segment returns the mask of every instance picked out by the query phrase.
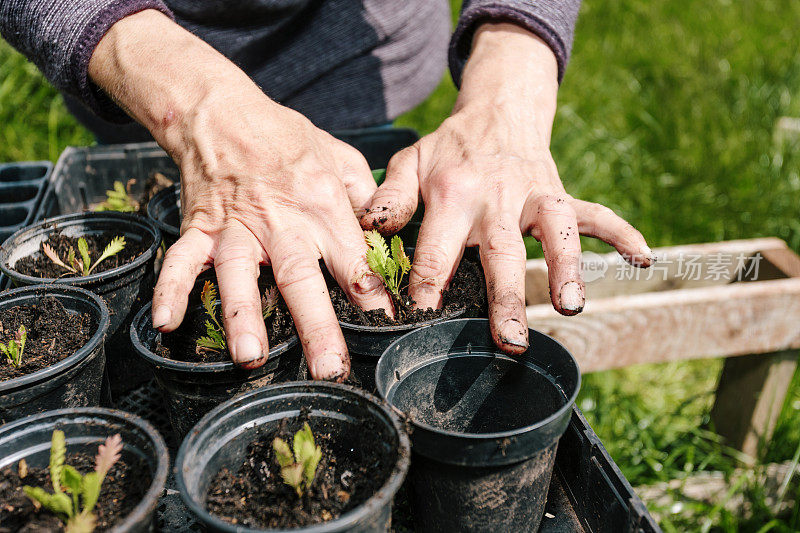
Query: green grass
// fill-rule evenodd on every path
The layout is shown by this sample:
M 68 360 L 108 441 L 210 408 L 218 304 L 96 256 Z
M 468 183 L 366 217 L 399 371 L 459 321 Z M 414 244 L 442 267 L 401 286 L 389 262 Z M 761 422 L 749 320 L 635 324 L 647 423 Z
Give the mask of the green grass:
M 599 0 L 583 4 L 571 63 L 561 88 L 551 148 L 567 190 L 573 195 L 609 205 L 641 230 L 653 246 L 777 235 L 800 253 L 800 140 L 777 146 L 772 135 L 779 116 L 800 117 L 800 3 L 795 0 L 671 0 Z M 578 403 L 627 478 L 634 486 L 681 478 L 700 471 L 723 471 L 729 478 L 731 497 L 741 493 L 752 508 L 750 519 L 716 506 L 676 499 L 675 513 L 665 512 L 661 524 L 666 531 L 784 532 L 800 530 L 800 507 L 796 490 L 786 496 L 796 504 L 787 516 L 776 517 L 765 507 L 763 491 L 747 476 L 735 476 L 734 469 L 742 466 L 735 453 L 705 428 L 722 362 L 700 361 L 636 367 L 586 376 Z M 55 159 L 65 145 L 91 143 L 91 137 L 66 112 L 62 102 L 31 66 L 0 42 L 0 160 Z M 791 460 L 800 445 L 800 375 L 796 375 L 772 441 L 766 444 L 764 462 Z M 428 100 L 396 121 L 426 133 L 432 131 L 450 111 L 457 92 L 447 76 Z M 585 248 L 605 252 L 607 246 L 584 239 Z M 539 246 L 529 242 L 531 255 L 540 255 Z

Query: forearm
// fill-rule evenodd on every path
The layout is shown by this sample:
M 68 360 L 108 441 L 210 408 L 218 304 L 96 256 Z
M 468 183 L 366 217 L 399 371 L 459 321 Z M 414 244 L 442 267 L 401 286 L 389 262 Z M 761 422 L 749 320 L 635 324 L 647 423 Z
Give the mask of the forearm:
M 89 63 L 89 74 L 93 81 L 107 93 L 133 117 L 150 131 L 158 142 L 175 156 L 185 148 L 188 142 L 186 129 L 191 115 L 215 98 L 237 98 L 230 90 L 264 96 L 247 75 L 216 50 L 157 11 L 147 10 L 125 18 L 114 24 L 97 46 Z
M 514 24 L 504 23 L 485 23 L 476 30 L 469 61 L 464 69 L 461 90 L 453 113 L 472 107 L 501 113 L 508 124 L 509 131 L 533 130 L 536 139 L 545 147 L 549 146 L 550 135 L 556 108 L 558 66 L 554 53 L 544 41 L 532 33 Z

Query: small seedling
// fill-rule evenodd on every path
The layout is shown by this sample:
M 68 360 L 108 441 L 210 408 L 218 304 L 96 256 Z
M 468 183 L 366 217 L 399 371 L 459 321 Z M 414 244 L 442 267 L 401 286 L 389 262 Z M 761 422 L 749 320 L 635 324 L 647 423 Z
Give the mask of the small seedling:
M 92 512 L 100 495 L 101 486 L 106 475 L 113 465 L 119 460 L 122 447 L 122 440 L 119 434 L 109 437 L 98 448 L 98 452 L 95 458 L 95 470 L 82 476 L 73 466 L 65 464 L 66 446 L 64 432 L 54 429 L 51 440 L 49 471 L 53 494 L 40 487 L 23 486 L 23 490 L 37 507 L 41 506 L 56 514 L 65 524 L 66 533 L 90 533 L 95 529 L 96 517 Z
M 139 211 L 139 203 L 134 200 L 131 196 L 123 183 L 119 181 L 114 181 L 113 190 L 106 190 L 106 200 L 104 201 L 95 208 L 95 211 L 110 211 L 129 212 L 133 213 Z
M 14 339 L 9 340 L 7 344 L 0 343 L 0 349 L 5 355 L 9 364 L 15 368 L 19 368 L 22 363 L 22 358 L 27 337 L 27 329 L 21 324 L 15 335 Z
M 210 281 L 206 281 L 201 292 L 201 301 L 206 314 L 209 318 L 205 320 L 206 331 L 206 335 L 197 339 L 196 344 L 197 349 L 205 349 L 215 351 L 221 351 L 225 349 L 227 345 L 225 332 L 217 316 L 217 308 L 220 302 L 217 296 L 217 292 L 215 284 Z M 266 289 L 261 299 L 262 316 L 265 321 L 274 314 L 278 304 L 279 294 L 277 287 L 273 286 Z
M 365 239 L 369 247 L 366 257 L 370 269 L 381 278 L 385 286 L 396 298 L 400 298 L 400 286 L 404 277 L 411 269 L 411 262 L 404 250 L 402 239 L 396 235 L 391 239 L 391 251 L 383 236 L 375 230 L 365 232 Z
M 63 261 L 52 247 L 45 243 L 42 244 L 42 249 L 45 255 L 55 264 L 64 268 L 77 275 L 87 276 L 92 273 L 101 262 L 115 255 L 124 249 L 126 242 L 124 236 L 117 236 L 108 244 L 99 258 L 92 264 L 89 254 L 87 241 L 82 236 L 78 241 L 78 253 L 76 254 L 75 249 L 70 246 L 66 262 Z
M 292 449 L 287 442 L 279 438 L 274 438 L 273 445 L 277 461 L 281 469 L 281 475 L 285 483 L 294 488 L 298 496 L 302 497 L 303 493 L 309 489 L 315 478 L 316 470 L 322 455 L 321 448 L 315 444 L 313 434 L 307 421 L 301 430 L 294 434 Z

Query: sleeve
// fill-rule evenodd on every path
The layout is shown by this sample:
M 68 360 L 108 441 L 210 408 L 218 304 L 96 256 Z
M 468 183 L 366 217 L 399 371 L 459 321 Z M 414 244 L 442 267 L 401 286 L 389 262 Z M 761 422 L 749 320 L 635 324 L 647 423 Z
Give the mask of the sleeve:
M 452 76 L 457 86 L 460 86 L 462 73 L 471 49 L 474 32 L 480 24 L 489 21 L 502 22 L 513 22 L 536 34 L 550 46 L 556 56 L 558 67 L 558 82 L 562 80 L 571 50 L 575 24 L 580 6 L 580 0 L 464 0 L 460 16 L 450 43 L 449 56 L 449 64 Z
M 7 41 L 35 64 L 56 88 L 77 98 L 101 117 L 114 122 L 124 122 L 130 120 L 124 112 L 89 79 L 88 68 L 90 58 L 101 39 L 114 23 L 127 16 L 148 9 L 156 9 L 171 17 L 171 13 L 162 0 L 1 0 L 0 5 L 0 33 Z

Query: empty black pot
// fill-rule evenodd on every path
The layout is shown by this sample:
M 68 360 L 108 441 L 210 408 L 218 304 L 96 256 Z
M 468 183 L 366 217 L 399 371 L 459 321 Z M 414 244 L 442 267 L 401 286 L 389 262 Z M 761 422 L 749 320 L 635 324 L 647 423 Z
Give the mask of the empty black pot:
M 148 380 L 149 369 L 134 353 L 129 340 L 128 329 L 135 312 L 147 301 L 151 299 L 154 283 L 154 261 L 161 239 L 159 231 L 145 217 L 111 211 L 107 212 L 70 214 L 52 218 L 22 229 L 7 239 L 0 250 L 0 269 L 17 285 L 32 285 L 58 283 L 84 288 L 101 296 L 107 303 L 110 313 L 110 322 L 106 343 L 107 373 L 110 383 L 112 396 L 116 396 Z M 123 235 L 128 243 L 142 243 L 146 248 L 135 260 L 116 268 L 82 277 L 40 278 L 22 274 L 13 268 L 19 259 L 40 252 L 41 244 L 51 234 L 59 231 L 71 237 L 102 234 Z
M 85 452 L 95 456 L 98 446 L 109 436 L 120 433 L 123 443 L 122 462 L 144 462 L 150 477 L 150 484 L 143 498 L 129 514 L 114 524 L 113 531 L 131 533 L 153 531 L 155 510 L 164 488 L 168 472 L 169 456 L 163 439 L 149 423 L 138 417 L 121 411 L 101 408 L 76 408 L 49 411 L 7 424 L 0 427 L 0 469 L 15 464 L 24 458 L 29 467 L 47 467 L 49 463 L 50 445 L 53 430 L 62 430 L 66 436 L 67 453 Z
M 160 231 L 166 247 L 168 248 L 178 240 L 180 236 L 181 215 L 180 206 L 180 197 L 181 187 L 179 182 L 160 191 L 150 199 L 146 207 L 146 213 L 148 217 Z
M 105 358 L 103 343 L 109 324 L 109 311 L 103 300 L 96 295 L 83 289 L 61 285 L 40 285 L 9 290 L 0 294 L 0 313 L 9 308 L 37 303 L 44 297 L 52 297 L 59 301 L 70 314 L 89 315 L 95 331 L 85 345 L 72 354 L 44 369 L 16 378 L 0 382 L 0 423 L 6 422 L 44 411 L 64 407 L 83 407 L 99 405 Z
M 500 352 L 493 343 L 487 319 L 458 319 L 419 329 L 394 342 L 383 354 L 376 368 L 377 390 L 392 406 L 405 414 L 412 426 L 413 463 L 409 477 L 413 517 L 419 531 L 537 531 L 542 517 L 559 439 L 568 426 L 572 406 L 579 390 L 580 375 L 577 363 L 562 345 L 545 335 L 530 329 L 530 348 L 520 357 L 511 357 Z
M 296 335 L 282 343 L 271 347 L 266 363 L 258 368 L 249 370 L 238 367 L 232 361 L 209 363 L 186 362 L 162 357 L 156 353 L 156 347 L 163 335 L 152 327 L 151 303 L 147 303 L 136 316 L 130 329 L 131 341 L 140 357 L 152 367 L 157 382 L 164 392 L 167 402 L 167 410 L 173 430 L 181 438 L 207 413 L 216 406 L 238 394 L 275 382 L 289 381 L 297 377 L 301 353 L 298 347 L 298 339 Z M 196 332 L 191 323 L 191 318 L 187 318 L 179 329 L 169 335 L 176 337 L 175 344 L 192 343 Z M 196 316 L 202 317 L 202 305 L 190 305 L 186 317 Z
M 180 447 L 175 464 L 177 486 L 184 501 L 190 510 L 208 530 L 219 532 L 257 531 L 228 523 L 209 513 L 205 507 L 206 494 L 211 480 L 224 467 L 235 472 L 245 457 L 248 444 L 255 439 L 259 432 L 276 430 L 283 419 L 298 417 L 302 408 L 310 409 L 310 425 L 314 433 L 326 432 L 332 435 L 337 454 L 355 454 L 356 459 L 361 456 L 359 450 L 367 446 L 385 446 L 394 463 L 386 466 L 387 476 L 379 490 L 369 499 L 354 509 L 329 522 L 291 530 L 302 532 L 327 533 L 340 532 L 367 533 L 388 531 L 390 526 L 392 501 L 407 472 L 410 454 L 408 437 L 399 418 L 380 400 L 354 387 L 334 383 L 304 381 L 273 385 L 253 391 L 222 404 L 208 414 L 196 425 Z

